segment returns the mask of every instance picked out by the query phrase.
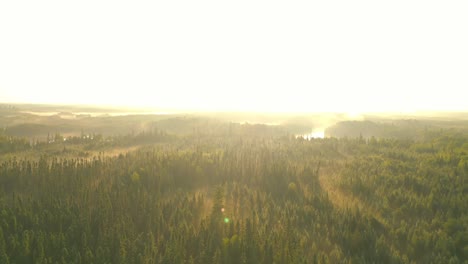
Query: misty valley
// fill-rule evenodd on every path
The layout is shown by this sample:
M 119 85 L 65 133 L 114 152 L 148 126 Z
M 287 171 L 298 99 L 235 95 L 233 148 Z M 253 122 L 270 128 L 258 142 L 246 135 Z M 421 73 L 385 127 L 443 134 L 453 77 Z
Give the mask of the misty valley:
M 77 106 L 17 105 L 0 105 L 0 263 L 253 263 L 468 263 L 468 117 L 466 113 L 394 114 L 364 114 L 358 117 L 342 114 L 178 113 L 143 110 L 137 111 Z

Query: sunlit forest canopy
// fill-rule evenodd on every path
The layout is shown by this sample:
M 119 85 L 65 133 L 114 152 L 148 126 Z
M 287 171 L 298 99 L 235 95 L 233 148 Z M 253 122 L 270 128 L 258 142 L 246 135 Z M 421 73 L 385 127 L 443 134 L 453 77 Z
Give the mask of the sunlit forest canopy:
M 0 1 L 0 264 L 41 263 L 103 264 L 107 263 L 214 264 L 468 264 L 468 33 L 468 1 L 395 0 L 391 1 L 268 1 L 264 0 L 132 1 L 86 0 L 76 1 Z
M 347 114 L 295 115 L 216 114 L 148 113 L 108 110 L 79 109 L 75 107 L 2 105 L 0 111 L 3 127 L 0 133 L 0 263 L 326 263 L 465 263 L 468 258 L 468 124 L 464 113 L 456 113 L 425 116 L 380 116 L 372 115 L 350 118 Z M 326 137 L 308 137 L 316 128 L 324 132 Z

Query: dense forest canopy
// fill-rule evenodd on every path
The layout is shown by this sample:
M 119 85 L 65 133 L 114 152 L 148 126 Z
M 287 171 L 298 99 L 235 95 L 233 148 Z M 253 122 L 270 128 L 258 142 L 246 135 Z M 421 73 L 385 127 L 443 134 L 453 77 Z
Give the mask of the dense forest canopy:
M 295 134 L 293 129 L 310 126 L 314 122 L 283 125 L 272 125 L 232 122 L 204 116 L 161 116 L 145 115 L 89 117 L 71 119 L 27 114 L 28 122 L 6 125 L 0 135 L 0 263 L 429 263 L 468 263 L 468 125 L 462 120 L 345 121 L 327 129 L 334 137 L 319 139 L 305 139 Z M 38 137 L 34 119 L 47 120 L 41 124 L 53 129 Z M 104 127 L 122 126 L 115 134 L 95 130 Z M 6 121 L 15 109 L 2 109 L 2 119 Z M 74 126 L 72 133 L 52 128 Z

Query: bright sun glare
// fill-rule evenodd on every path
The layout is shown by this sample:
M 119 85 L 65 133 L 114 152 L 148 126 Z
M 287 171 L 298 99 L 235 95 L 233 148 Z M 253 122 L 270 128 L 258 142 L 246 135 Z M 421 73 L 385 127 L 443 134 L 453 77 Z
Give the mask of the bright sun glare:
M 467 110 L 468 35 L 463 33 L 468 22 L 466 1 L 452 2 L 404 1 L 376 2 L 360 1 L 318 2 L 236 1 L 232 2 L 188 1 L 182 4 L 171 1 L 150 1 L 138 4 L 128 1 L 85 1 L 75 2 L 31 1 L 26 9 L 19 1 L 1 1 L 0 6 L 0 30 L 2 37 L 0 44 L 0 101 L 119 105 L 177 109 L 234 111 L 299 112 L 334 111 L 348 113 L 353 117 L 364 111 L 448 110 Z

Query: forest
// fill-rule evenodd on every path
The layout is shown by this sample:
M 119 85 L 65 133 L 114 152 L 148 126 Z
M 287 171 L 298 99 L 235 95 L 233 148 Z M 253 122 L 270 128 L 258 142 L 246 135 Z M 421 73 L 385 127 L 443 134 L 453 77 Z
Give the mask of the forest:
M 468 124 L 466 120 L 399 119 L 348 121 L 340 119 L 326 130 L 326 137 L 307 139 L 299 135 L 317 123 L 303 123 L 304 117 L 279 125 L 230 121 L 214 117 L 177 115 L 145 115 L 64 117 L 19 113 L 17 109 L 3 108 L 0 112 L 3 128 L 0 134 L 0 263 L 249 263 L 468 263 Z

